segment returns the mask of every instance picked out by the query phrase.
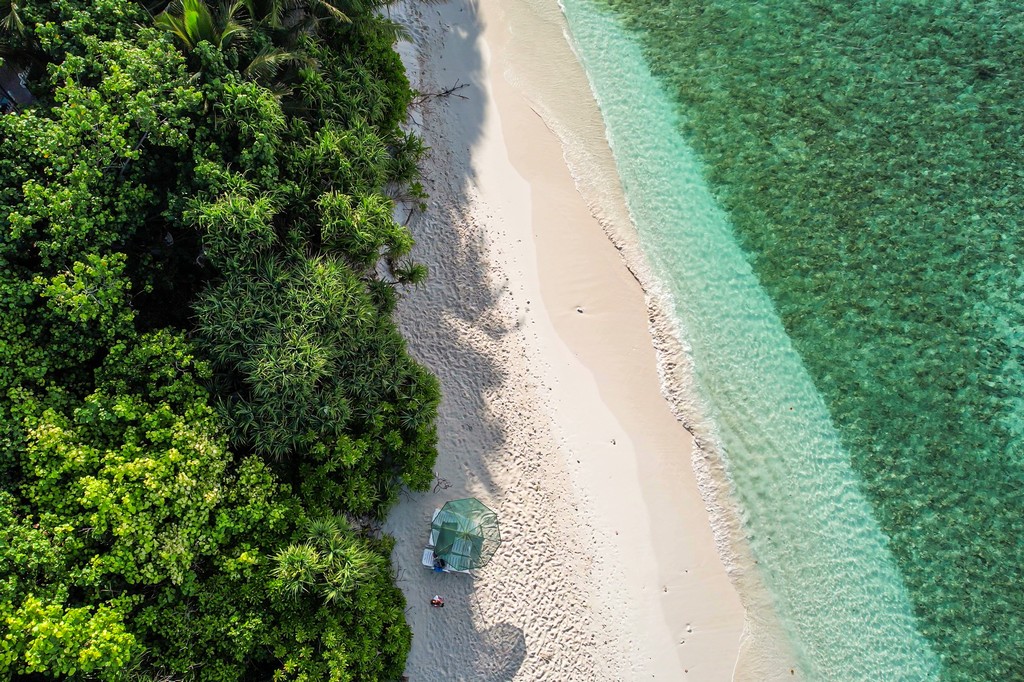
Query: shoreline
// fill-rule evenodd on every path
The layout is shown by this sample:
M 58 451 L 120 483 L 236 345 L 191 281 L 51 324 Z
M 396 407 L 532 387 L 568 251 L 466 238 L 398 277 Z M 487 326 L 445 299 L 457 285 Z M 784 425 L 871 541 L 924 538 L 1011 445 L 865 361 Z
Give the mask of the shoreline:
M 613 228 L 626 209 L 620 195 L 595 206 L 570 172 L 566 131 L 552 129 L 551 99 L 530 100 L 530 65 L 512 44 L 516 30 L 543 31 L 544 59 L 555 57 L 575 96 L 584 87 L 586 102 L 574 101 L 593 134 L 594 116 L 603 140 L 603 125 L 583 72 L 562 35 L 548 3 L 482 1 L 477 5 L 426 6 L 408 17 L 419 55 L 403 54 L 415 88 L 438 93 L 459 82 L 469 85 L 447 97 L 425 97 L 417 124 L 431 151 L 423 174 L 431 208 L 412 222 L 417 258 L 432 267 L 430 280 L 403 300 L 398 316 L 412 353 L 440 377 L 444 396 L 439 417 L 438 488 L 427 494 L 406 494 L 384 527 L 397 539 L 394 557 L 415 637 L 406 672 L 413 679 L 665 679 L 793 679 L 760 622 L 753 627 L 733 581 L 745 582 L 742 568 L 721 562 L 737 548 L 737 523 L 729 521 L 730 539 L 715 538 L 708 515 L 729 519 L 735 516 L 694 474 L 714 475 L 709 457 L 697 449 L 663 393 L 681 390 L 671 378 L 683 371 L 656 297 L 644 293 L 637 247 Z M 498 511 L 506 541 L 493 561 L 473 578 L 433 574 L 418 563 L 432 509 L 447 499 L 475 495 Z M 433 593 L 445 593 L 449 601 L 442 618 L 424 603 Z

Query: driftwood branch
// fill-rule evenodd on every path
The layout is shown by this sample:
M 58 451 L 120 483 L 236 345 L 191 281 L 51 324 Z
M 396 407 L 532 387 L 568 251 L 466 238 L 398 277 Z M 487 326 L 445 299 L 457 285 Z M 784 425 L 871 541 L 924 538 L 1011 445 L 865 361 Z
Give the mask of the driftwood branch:
M 412 104 L 415 105 L 421 104 L 431 99 L 438 98 L 444 98 L 454 96 L 463 99 L 468 99 L 468 97 L 457 92 L 469 86 L 469 83 L 460 83 L 457 79 L 454 85 L 438 92 L 428 93 L 420 93 L 413 99 Z

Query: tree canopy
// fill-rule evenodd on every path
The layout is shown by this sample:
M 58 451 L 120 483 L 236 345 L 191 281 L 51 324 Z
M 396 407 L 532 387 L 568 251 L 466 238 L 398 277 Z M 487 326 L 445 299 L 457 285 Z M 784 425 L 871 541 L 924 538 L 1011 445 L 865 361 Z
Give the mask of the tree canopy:
M 432 478 L 439 384 L 408 355 L 391 315 L 402 287 L 422 281 L 424 267 L 410 260 L 412 237 L 393 217 L 395 197 L 421 197 L 417 176 L 421 142 L 400 129 L 412 94 L 392 42 L 399 31 L 372 3 L 274 0 L 241 2 L 92 0 L 18 0 L 0 18 L 0 57 L 26 70 L 35 102 L 0 118 L 0 515 L 0 673 L 15 678 L 388 680 L 400 676 L 411 637 L 390 569 L 391 539 L 371 530 L 404 485 L 423 489 Z

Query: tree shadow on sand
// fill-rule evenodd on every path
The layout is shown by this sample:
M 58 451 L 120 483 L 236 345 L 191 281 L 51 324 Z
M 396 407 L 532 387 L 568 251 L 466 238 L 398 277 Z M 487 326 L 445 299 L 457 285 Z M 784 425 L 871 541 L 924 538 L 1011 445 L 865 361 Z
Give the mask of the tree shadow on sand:
M 416 242 L 412 257 L 430 267 L 430 276 L 422 286 L 404 292 L 397 316 L 411 354 L 440 379 L 443 397 L 438 416 L 439 454 L 435 472 L 444 485 L 424 493 L 404 492 L 401 502 L 390 514 L 384 528 L 396 538 L 394 561 L 401 574 L 397 582 L 408 598 L 407 620 L 415 633 L 406 671 L 410 679 L 495 681 L 512 679 L 523 665 L 527 651 L 524 631 L 506 622 L 481 630 L 471 612 L 473 581 L 467 577 L 436 573 L 419 565 L 433 509 L 449 499 L 480 495 L 497 501 L 505 492 L 492 476 L 487 462 L 507 446 L 506 426 L 490 412 L 488 399 L 499 393 L 507 380 L 505 369 L 493 359 L 497 342 L 515 329 L 515 321 L 500 313 L 503 282 L 492 282 L 484 232 L 474 221 L 470 208 L 477 180 L 470 161 L 470 151 L 482 138 L 486 96 L 486 74 L 478 40 L 483 31 L 476 1 L 459 0 L 437 5 L 422 5 L 421 18 L 413 33 L 427 45 L 427 82 L 413 84 L 422 92 L 441 93 L 456 84 L 469 84 L 452 96 L 423 98 L 414 116 L 424 124 L 421 133 L 430 149 L 423 179 L 430 209 L 410 217 L 408 224 Z M 449 604 L 441 611 L 428 605 L 432 594 L 443 594 Z
M 416 115 L 423 121 L 422 135 L 431 148 L 422 179 L 432 208 L 411 218 L 408 225 L 415 239 L 414 259 L 427 265 L 431 273 L 423 286 L 405 292 L 397 316 L 411 354 L 440 378 L 443 397 L 438 419 L 439 443 L 438 475 L 456 483 L 450 494 L 456 498 L 462 471 L 474 471 L 477 483 L 496 497 L 502 494 L 491 477 L 485 462 L 490 454 L 502 448 L 506 440 L 503 426 L 488 410 L 484 396 L 493 395 L 505 381 L 503 369 L 462 334 L 466 329 L 495 341 L 515 328 L 496 312 L 503 292 L 489 281 L 485 239 L 481 230 L 455 229 L 456 224 L 473 224 L 469 208 L 476 179 L 468 152 L 481 139 L 483 130 L 486 72 L 476 39 L 483 31 L 476 1 L 470 0 L 423 7 L 421 32 L 430 43 L 428 77 L 437 82 L 414 84 L 423 91 L 441 92 L 457 83 L 461 85 L 456 96 L 427 98 Z M 459 452 L 461 471 L 446 470 L 445 452 Z
M 509 623 L 500 623 L 478 634 L 481 642 L 474 668 L 475 679 L 493 682 L 507 682 L 513 679 L 522 665 L 527 653 L 527 648 L 523 630 Z

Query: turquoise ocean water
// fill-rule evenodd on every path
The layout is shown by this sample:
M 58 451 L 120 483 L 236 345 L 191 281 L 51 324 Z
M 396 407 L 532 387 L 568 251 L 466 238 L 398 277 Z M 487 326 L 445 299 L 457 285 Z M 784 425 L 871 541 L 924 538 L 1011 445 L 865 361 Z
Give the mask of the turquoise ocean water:
M 664 0 L 562 0 L 570 31 L 602 111 L 629 207 L 644 253 L 692 354 L 698 392 L 726 467 L 753 553 L 807 680 L 1024 680 L 1024 282 L 1021 266 L 1024 206 L 1024 7 L 1010 2 L 872 2 Z

